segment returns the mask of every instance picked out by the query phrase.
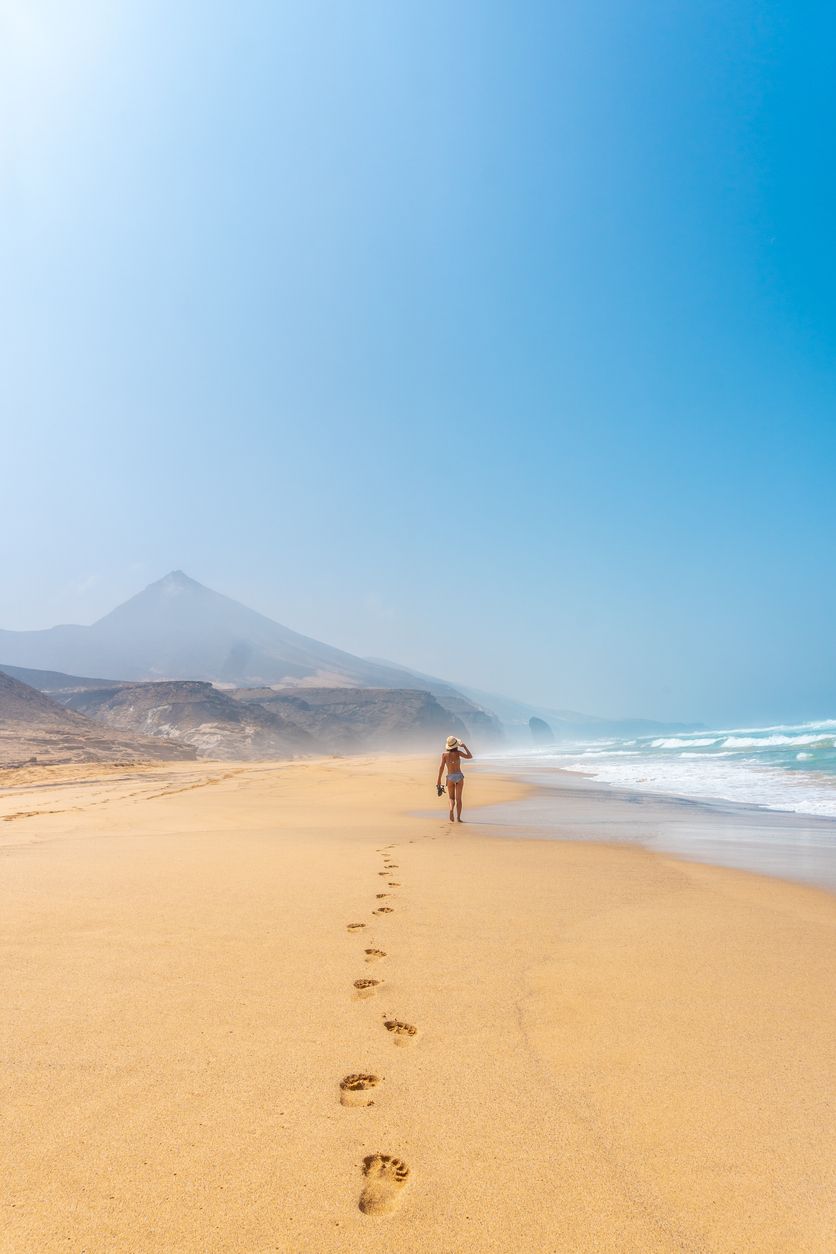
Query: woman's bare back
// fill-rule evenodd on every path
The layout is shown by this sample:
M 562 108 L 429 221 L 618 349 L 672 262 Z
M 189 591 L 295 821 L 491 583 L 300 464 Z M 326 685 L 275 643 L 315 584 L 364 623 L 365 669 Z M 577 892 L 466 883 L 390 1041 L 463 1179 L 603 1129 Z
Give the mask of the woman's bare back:
M 464 776 L 462 769 L 462 763 L 464 759 L 470 760 L 473 755 L 465 744 L 460 741 L 457 746 L 443 751 L 440 759 L 437 782 L 437 787 L 441 793 L 441 782 L 443 771 L 447 771 L 446 787 L 450 802 L 450 820 L 454 821 L 454 809 L 457 813 L 459 822 L 461 821 L 462 799 Z

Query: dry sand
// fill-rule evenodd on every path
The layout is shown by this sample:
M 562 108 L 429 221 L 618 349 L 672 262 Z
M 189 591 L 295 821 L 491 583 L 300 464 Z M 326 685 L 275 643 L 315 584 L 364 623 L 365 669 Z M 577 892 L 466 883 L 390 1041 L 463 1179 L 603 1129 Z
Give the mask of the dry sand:
M 406 816 L 433 803 L 434 762 L 401 759 L 234 766 L 190 763 L 129 770 L 77 769 L 5 777 L 0 795 L 2 902 L 3 1250 L 17 1254 L 153 1252 L 425 1252 L 830 1251 L 834 1248 L 832 1087 L 834 1078 L 834 898 L 822 891 L 611 846 L 494 838 L 477 821 L 452 828 L 445 819 Z M 514 786 L 479 775 L 465 789 L 470 804 L 506 798 Z

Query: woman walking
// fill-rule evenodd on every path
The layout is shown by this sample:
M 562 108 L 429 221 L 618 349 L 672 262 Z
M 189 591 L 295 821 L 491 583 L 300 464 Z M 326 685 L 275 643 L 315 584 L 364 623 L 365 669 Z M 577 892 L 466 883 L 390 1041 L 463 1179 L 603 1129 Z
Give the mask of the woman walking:
M 445 750 L 442 754 L 438 772 L 437 787 L 440 795 L 442 775 L 446 768 L 446 785 L 450 803 L 449 820 L 453 822 L 455 808 L 457 821 L 461 822 L 464 775 L 461 769 L 462 759 L 472 759 L 473 755 L 465 744 L 453 735 L 447 737 Z

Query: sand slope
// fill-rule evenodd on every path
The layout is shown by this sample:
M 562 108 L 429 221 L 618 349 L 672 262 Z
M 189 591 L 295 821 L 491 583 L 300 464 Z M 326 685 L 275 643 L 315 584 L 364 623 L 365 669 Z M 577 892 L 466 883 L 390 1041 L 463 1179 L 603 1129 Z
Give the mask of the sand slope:
M 189 763 L 134 771 L 79 771 L 71 784 L 34 770 L 0 793 L 2 864 L 3 1027 L 3 1251 L 325 1252 L 332 1251 L 828 1251 L 834 1218 L 828 1191 L 834 1144 L 827 1098 L 834 1072 L 834 1017 L 829 985 L 836 925 L 832 896 L 809 889 L 655 857 L 640 850 L 496 839 L 471 826 L 402 815 L 433 804 L 433 765 L 406 759 L 238 766 Z M 340 1082 L 347 1076 L 374 1077 L 368 1105 L 341 1102 Z M 467 782 L 469 800 L 498 800 L 511 786 L 478 777 Z

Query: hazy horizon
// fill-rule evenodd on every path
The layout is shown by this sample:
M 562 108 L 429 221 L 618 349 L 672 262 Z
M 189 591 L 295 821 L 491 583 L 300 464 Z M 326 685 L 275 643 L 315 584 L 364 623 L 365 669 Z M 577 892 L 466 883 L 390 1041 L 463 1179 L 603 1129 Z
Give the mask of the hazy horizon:
M 174 568 L 313 639 L 533 704 L 603 715 L 738 726 L 836 718 L 836 584 L 830 571 L 836 524 L 836 308 L 832 134 L 836 89 L 829 63 L 836 18 L 826 6 L 713 2 L 677 12 L 609 0 L 597 9 L 539 4 L 237 6 L 77 3 L 0 5 L 0 221 L 4 463 L 0 629 L 26 630 L 93 621 Z
M 556 713 L 560 710 L 572 712 L 572 708 L 551 703 L 538 697 L 529 697 L 519 693 L 504 693 L 494 689 L 489 691 L 477 683 L 471 683 L 453 675 L 446 675 L 438 674 L 432 678 L 445 680 L 453 684 L 458 683 L 461 687 L 480 692 L 488 705 L 490 696 L 498 697 L 546 709 L 550 707 Z M 636 715 L 628 711 L 613 712 L 604 710 L 586 710 L 573 710 L 577 713 L 596 715 L 603 718 L 626 719 L 650 717 L 645 715 Z M 184 576 L 187 581 L 206 587 L 197 580 L 193 580 L 189 573 L 181 570 L 172 570 L 145 588 L 136 590 L 127 600 L 131 600 L 140 595 L 140 593 L 159 583 L 164 583 L 173 576 Z M 404 660 L 392 657 L 375 656 L 361 652 L 356 655 L 379 662 L 390 663 L 423 673 L 420 667 L 415 666 Z M 659 719 L 660 724 L 670 724 L 690 722 L 697 726 L 707 726 L 704 724 L 694 723 L 694 720 L 667 719 Z M 97 622 L 119 606 L 111 606 L 92 621 Z M 50 624 L 50 626 L 85 625 L 91 624 Z M 292 624 L 282 622 L 280 625 L 296 630 Z M 227 596 L 221 589 L 211 589 L 211 591 Z M 259 613 L 264 613 L 254 606 L 247 606 L 246 608 L 255 610 Z M 118 678 L 123 677 L 114 674 L 111 678 Z M 48 630 L 49 628 L 40 628 L 35 630 Z M 323 641 L 327 644 L 334 643 L 329 641 Z M 4 659 L 0 656 L 0 664 Z M 4 630 L 0 624 L 0 631 Z M 0 651 L 2 651 L 2 644 L 0 644 Z M 120 605 L 125 603 L 120 601 Z

